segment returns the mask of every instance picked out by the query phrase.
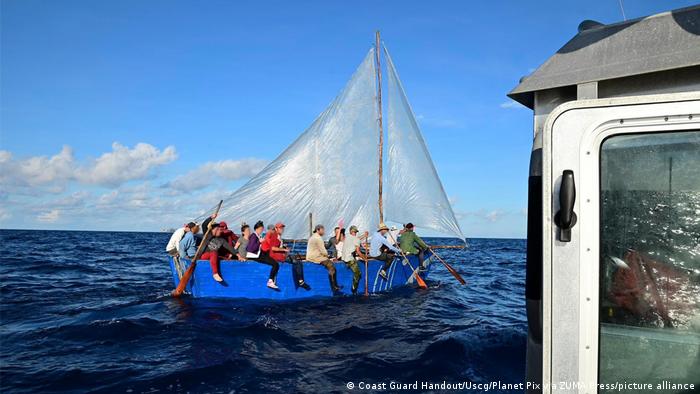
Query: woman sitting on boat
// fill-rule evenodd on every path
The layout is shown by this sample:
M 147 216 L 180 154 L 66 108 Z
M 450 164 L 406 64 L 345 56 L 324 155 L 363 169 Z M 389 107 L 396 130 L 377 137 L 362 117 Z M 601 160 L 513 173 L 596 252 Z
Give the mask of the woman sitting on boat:
M 240 261 L 245 261 L 247 252 L 246 250 L 251 233 L 249 225 L 244 223 L 241 227 L 241 235 L 236 242 L 234 246 L 238 253 L 238 257 Z
M 212 237 L 208 242 L 206 251 L 201 255 L 201 259 L 209 259 L 214 280 L 218 282 L 224 282 L 219 272 L 219 258 L 223 257 L 226 259 L 232 259 L 237 253 L 224 237 L 222 235 L 222 228 L 216 223 L 211 223 L 211 229 Z
M 268 253 L 262 251 L 262 233 L 264 229 L 264 225 L 262 221 L 257 221 L 254 226 L 254 230 L 251 234 L 248 241 L 246 258 L 252 260 L 272 266 L 267 283 L 267 287 L 276 290 L 280 289 L 276 284 L 276 278 L 279 268 L 279 263 L 272 258 Z

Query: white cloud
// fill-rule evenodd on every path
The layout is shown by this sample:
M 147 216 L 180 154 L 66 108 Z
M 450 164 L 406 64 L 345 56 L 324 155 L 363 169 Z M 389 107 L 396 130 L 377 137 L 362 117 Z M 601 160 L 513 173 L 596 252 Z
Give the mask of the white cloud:
M 500 108 L 507 109 L 522 109 L 526 108 L 526 107 L 519 103 L 515 101 L 511 100 L 499 104 Z
M 149 177 L 153 168 L 167 164 L 173 161 L 178 157 L 174 146 L 168 146 L 162 152 L 157 148 L 147 143 L 139 143 L 132 149 L 115 142 L 112 146 L 112 152 L 105 153 L 94 161 L 94 166 L 79 168 L 77 172 L 77 179 L 85 183 L 113 186 L 135 179 L 144 179 Z
M 487 220 L 493 223 L 499 221 L 505 214 L 506 213 L 500 210 L 494 210 L 485 214 L 484 217 Z
M 107 186 L 117 186 L 131 180 L 145 179 L 152 175 L 152 171 L 157 167 L 171 162 L 177 158 L 174 146 L 169 146 L 162 150 L 145 143 L 139 143 L 132 149 L 115 142 L 112 146 L 112 151 L 104 154 L 94 160 L 88 160 L 84 163 L 77 163 L 71 146 L 64 146 L 60 152 L 50 157 L 44 156 L 36 156 L 20 160 L 14 159 L 12 153 L 7 151 L 0 151 L 0 185 L 6 188 L 13 186 L 21 188 L 31 188 L 44 185 L 46 191 L 56 193 L 62 192 L 66 184 L 71 181 L 80 183 Z
M 201 188 L 210 185 L 218 180 L 222 180 L 233 181 L 252 177 L 260 171 L 267 163 L 267 161 L 254 158 L 246 158 L 238 160 L 226 160 L 214 162 L 208 162 L 193 170 L 163 185 L 164 188 L 171 188 L 184 190 Z
M 55 209 L 42 213 L 37 216 L 37 220 L 41 222 L 48 223 L 53 223 L 57 221 L 59 219 L 60 215 L 60 211 L 58 209 Z

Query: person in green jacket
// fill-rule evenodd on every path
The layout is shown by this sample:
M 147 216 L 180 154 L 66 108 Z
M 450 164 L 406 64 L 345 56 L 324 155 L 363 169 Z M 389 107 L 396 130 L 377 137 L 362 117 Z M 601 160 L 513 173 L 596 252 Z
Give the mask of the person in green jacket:
M 404 231 L 399 238 L 399 245 L 402 251 L 407 255 L 416 255 L 419 260 L 421 269 L 424 269 L 424 252 L 428 249 L 428 245 L 414 232 L 414 225 L 411 223 L 407 223 L 404 227 Z

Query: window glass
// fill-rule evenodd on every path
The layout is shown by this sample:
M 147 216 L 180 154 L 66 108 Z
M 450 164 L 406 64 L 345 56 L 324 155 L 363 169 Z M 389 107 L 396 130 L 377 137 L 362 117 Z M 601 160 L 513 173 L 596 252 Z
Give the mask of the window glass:
M 599 379 L 601 384 L 628 383 L 650 384 L 666 393 L 700 392 L 700 131 L 626 135 L 609 137 L 601 147 L 600 320 L 600 344 Z M 601 392 L 641 392 L 633 388 L 601 388 Z

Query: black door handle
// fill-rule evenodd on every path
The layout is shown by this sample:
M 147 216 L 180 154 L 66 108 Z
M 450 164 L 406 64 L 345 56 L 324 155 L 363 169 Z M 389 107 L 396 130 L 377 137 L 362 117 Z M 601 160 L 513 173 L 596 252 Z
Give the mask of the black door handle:
M 574 211 L 574 207 L 576 196 L 576 192 L 574 174 L 572 170 L 564 170 L 562 176 L 559 194 L 560 209 L 555 215 L 554 220 L 559 229 L 559 241 L 564 242 L 571 242 L 571 228 L 573 228 L 577 221 L 577 217 Z

